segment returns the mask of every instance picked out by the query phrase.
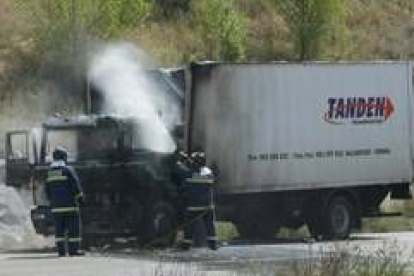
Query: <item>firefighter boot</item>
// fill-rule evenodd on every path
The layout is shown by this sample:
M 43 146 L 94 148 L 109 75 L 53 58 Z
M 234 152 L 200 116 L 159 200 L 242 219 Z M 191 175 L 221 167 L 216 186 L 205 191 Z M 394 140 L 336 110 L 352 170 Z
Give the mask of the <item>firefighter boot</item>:
M 185 241 L 180 241 L 182 242 L 178 243 L 177 248 L 182 251 L 186 251 L 190 250 L 191 246 L 191 242 L 187 240 L 183 240 Z
M 62 239 L 57 238 L 56 245 L 57 252 L 59 257 L 65 257 L 66 255 L 66 244 L 64 240 L 63 241 L 63 237 Z
M 84 256 L 85 254 L 83 251 L 79 250 L 77 252 L 73 252 L 68 255 L 72 257 L 80 256 Z
M 215 240 L 208 240 L 207 243 L 208 248 L 212 250 L 218 250 L 219 246 L 218 247 L 218 242 Z

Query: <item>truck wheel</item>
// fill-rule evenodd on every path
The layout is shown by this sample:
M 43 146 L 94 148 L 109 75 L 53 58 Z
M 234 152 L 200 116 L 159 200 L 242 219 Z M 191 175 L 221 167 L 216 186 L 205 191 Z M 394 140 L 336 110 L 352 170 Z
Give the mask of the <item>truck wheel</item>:
M 352 204 L 348 198 L 344 196 L 334 196 L 330 201 L 327 208 L 325 212 L 325 231 L 326 238 L 331 239 L 345 239 L 349 237 L 352 228 L 356 219 L 356 213 L 354 208 Z
M 149 208 L 148 216 L 145 220 L 146 227 L 145 236 L 143 243 L 144 246 L 149 247 L 165 247 L 170 246 L 174 243 L 177 231 L 177 216 L 176 211 L 173 205 L 166 201 L 158 201 Z

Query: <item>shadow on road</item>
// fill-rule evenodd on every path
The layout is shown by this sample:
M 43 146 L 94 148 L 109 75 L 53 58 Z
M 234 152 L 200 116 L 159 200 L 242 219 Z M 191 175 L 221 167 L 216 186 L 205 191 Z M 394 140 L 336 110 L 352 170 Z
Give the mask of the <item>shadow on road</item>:
M 52 247 L 46 247 L 44 248 L 35 248 L 21 249 L 17 249 L 0 251 L 0 253 L 13 254 L 26 254 L 37 253 L 41 254 L 41 253 L 45 254 L 47 253 L 51 253 L 55 252 L 55 249 Z
M 6 258 L 9 260 L 32 260 L 49 259 L 58 259 L 60 258 L 56 255 L 48 254 L 49 255 L 42 254 L 38 254 L 40 255 L 29 255 L 11 256 Z
M 244 239 L 236 238 L 225 242 L 226 244 L 234 246 L 239 245 L 263 245 L 284 244 L 293 244 L 308 243 L 313 241 L 311 239 L 301 238 L 278 238 L 262 240 L 260 239 Z

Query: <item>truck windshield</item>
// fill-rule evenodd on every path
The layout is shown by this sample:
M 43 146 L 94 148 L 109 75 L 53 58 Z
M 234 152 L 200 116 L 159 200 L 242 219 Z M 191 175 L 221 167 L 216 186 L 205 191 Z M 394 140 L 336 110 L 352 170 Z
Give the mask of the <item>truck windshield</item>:
M 120 142 L 118 139 L 118 134 L 116 129 L 110 128 L 91 128 L 89 129 L 83 129 L 78 132 L 78 141 L 79 145 L 78 150 L 79 151 L 78 156 L 80 160 L 103 159 L 109 158 L 117 149 Z
M 115 129 L 107 128 L 89 128 L 85 127 L 83 128 L 64 130 L 49 130 L 47 134 L 47 149 L 46 158 L 47 162 L 51 162 L 53 150 L 58 146 L 63 147 L 68 151 L 68 161 L 87 160 L 106 158 L 115 152 L 119 142 L 117 139 L 118 135 Z

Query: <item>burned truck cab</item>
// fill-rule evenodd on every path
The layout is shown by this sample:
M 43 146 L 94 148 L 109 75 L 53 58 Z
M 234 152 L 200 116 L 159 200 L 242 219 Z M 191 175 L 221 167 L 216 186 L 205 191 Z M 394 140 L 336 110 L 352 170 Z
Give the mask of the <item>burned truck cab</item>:
M 46 172 L 52 160 L 52 151 L 59 146 L 68 150 L 68 164 L 74 167 L 78 173 L 81 180 L 85 199 L 85 204 L 82 211 L 82 217 L 84 225 L 84 235 L 91 243 L 96 237 L 132 236 L 137 237 L 142 244 L 161 245 L 168 245 L 173 241 L 178 220 L 179 204 L 177 183 L 172 182 L 171 171 L 172 153 L 162 153 L 150 151 L 143 148 L 139 128 L 133 118 L 102 115 L 84 115 L 70 118 L 54 117 L 43 123 L 41 132 L 38 159 L 32 167 L 33 183 L 33 198 L 37 207 L 31 214 L 36 228 L 39 232 L 47 234 L 52 228 L 47 199 L 44 192 L 44 181 Z

